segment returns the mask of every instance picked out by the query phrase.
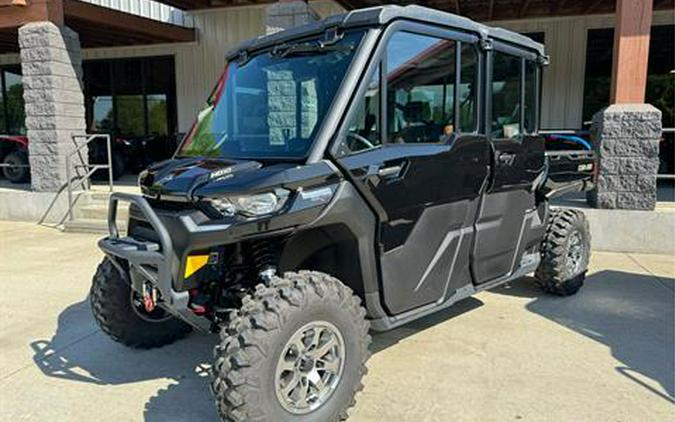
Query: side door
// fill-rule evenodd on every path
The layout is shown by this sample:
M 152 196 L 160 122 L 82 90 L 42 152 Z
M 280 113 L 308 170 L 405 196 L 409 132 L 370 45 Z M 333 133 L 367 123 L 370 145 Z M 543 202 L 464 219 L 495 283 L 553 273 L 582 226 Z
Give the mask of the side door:
M 396 314 L 430 303 L 444 300 L 458 288 L 471 282 L 469 264 L 474 222 L 478 208 L 481 191 L 486 182 L 490 156 L 487 140 L 477 132 L 480 57 L 473 38 L 466 35 L 431 32 L 419 25 L 408 25 L 389 32 L 382 44 L 381 61 L 372 64 L 368 81 L 355 99 L 342 132 L 338 162 L 347 172 L 378 216 L 379 224 L 377 236 L 379 252 L 383 302 L 390 313 Z
M 493 170 L 490 183 L 481 205 L 476 225 L 476 240 L 473 253 L 474 258 L 473 269 L 476 282 L 480 284 L 509 274 L 516 270 L 524 251 L 523 235 L 527 233 L 528 216 L 535 207 L 535 198 L 532 187 L 545 171 L 544 139 L 537 134 L 539 88 L 539 68 L 534 54 L 495 42 L 494 49 L 488 54 L 487 112 L 488 118 L 487 125 L 492 151 Z

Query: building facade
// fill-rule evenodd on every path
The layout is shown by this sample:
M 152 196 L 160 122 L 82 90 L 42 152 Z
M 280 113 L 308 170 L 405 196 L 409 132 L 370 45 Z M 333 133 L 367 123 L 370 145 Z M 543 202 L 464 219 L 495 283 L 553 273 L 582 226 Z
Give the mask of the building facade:
M 53 21 L 57 28 L 72 28 L 74 35 L 53 33 L 57 43 L 75 42 L 76 59 L 68 64 L 74 68 L 70 79 L 81 78 L 83 122 L 56 118 L 45 124 L 57 127 L 52 134 L 34 126 L 33 133 L 37 140 L 40 135 L 58 137 L 61 132 L 110 133 L 126 136 L 174 135 L 187 132 L 225 65 L 224 53 L 243 40 L 359 7 L 373 6 L 381 2 L 319 0 L 310 2 L 281 0 L 277 3 L 201 0 L 0 0 L 0 133 L 31 135 L 31 113 L 35 113 L 26 80 L 36 79 L 26 73 L 27 52 L 31 49 L 31 34 L 21 35 L 27 26 Z M 427 1 L 418 4 L 445 9 L 477 20 L 523 33 L 545 44 L 552 61 L 543 74 L 541 127 L 550 130 L 589 130 L 595 113 L 614 102 L 616 92 L 630 91 L 626 82 L 615 88 L 612 68 L 622 59 L 620 69 L 630 68 L 626 55 L 636 54 L 644 69 L 636 71 L 646 80 L 642 91 L 628 103 L 653 103 L 661 112 L 661 123 L 667 132 L 675 126 L 673 110 L 675 11 L 670 1 L 605 0 L 592 2 L 568 1 L 455 0 L 450 2 Z M 622 17 L 622 7 L 649 13 L 646 40 L 636 50 L 617 48 L 626 37 L 616 31 Z M 58 85 L 39 93 L 55 99 L 55 104 L 79 104 L 79 99 L 63 99 Z M 58 74 L 64 65 L 45 70 L 47 75 Z M 51 148 L 39 164 L 48 166 Z M 48 191 L 63 181 L 61 177 L 56 183 L 44 185 Z M 50 56 L 49 51 L 41 53 L 39 42 L 35 54 Z M 72 114 L 82 115 L 76 105 Z

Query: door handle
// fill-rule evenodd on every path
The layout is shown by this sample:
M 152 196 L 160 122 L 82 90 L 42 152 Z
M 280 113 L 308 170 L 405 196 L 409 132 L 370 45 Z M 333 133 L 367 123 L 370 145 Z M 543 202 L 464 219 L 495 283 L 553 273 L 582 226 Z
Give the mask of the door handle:
M 403 168 L 402 165 L 396 165 L 398 166 L 394 166 L 382 168 L 378 170 L 378 176 L 382 178 L 388 178 L 397 177 L 401 172 Z

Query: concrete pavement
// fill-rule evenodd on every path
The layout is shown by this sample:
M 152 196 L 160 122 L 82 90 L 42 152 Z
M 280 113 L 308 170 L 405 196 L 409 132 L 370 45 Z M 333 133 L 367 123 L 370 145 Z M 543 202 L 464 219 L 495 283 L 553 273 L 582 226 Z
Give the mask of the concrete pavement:
M 526 279 L 464 301 L 446 311 L 387 333 L 375 335 L 370 370 L 350 421 L 372 421 L 666 421 L 675 419 L 675 256 L 595 252 L 587 284 L 575 298 L 556 298 L 543 295 Z M 169 347 L 148 351 L 129 350 L 111 341 L 95 327 L 87 301 L 90 279 L 101 256 L 95 245 L 95 235 L 66 234 L 29 223 L 0 222 L 0 421 L 216 421 L 216 416 L 205 378 L 215 337 L 195 334 Z

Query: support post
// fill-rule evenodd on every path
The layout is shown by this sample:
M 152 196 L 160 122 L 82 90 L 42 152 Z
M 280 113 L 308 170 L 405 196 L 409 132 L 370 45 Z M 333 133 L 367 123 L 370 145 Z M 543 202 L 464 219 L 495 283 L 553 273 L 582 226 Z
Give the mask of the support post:
M 652 8 L 652 0 L 616 0 L 616 17 L 610 106 L 596 113 L 593 118 L 592 133 L 594 147 L 599 163 L 597 187 L 589 195 L 589 204 L 599 208 L 647 210 L 654 210 L 656 202 L 658 159 L 658 142 L 662 134 L 661 111 L 648 104 L 644 104 L 646 87 Z
M 67 181 L 66 156 L 75 149 L 71 136 L 85 134 L 85 116 L 82 83 L 81 51 L 78 34 L 67 27 L 48 21 L 39 21 L 26 24 L 19 28 L 19 43 L 23 78 L 27 133 L 29 141 L 29 154 L 32 188 L 36 191 L 59 191 Z
M 611 91 L 610 104 L 639 103 L 644 103 L 646 87 L 651 24 L 652 20 L 652 0 L 616 0 L 616 8 Z

